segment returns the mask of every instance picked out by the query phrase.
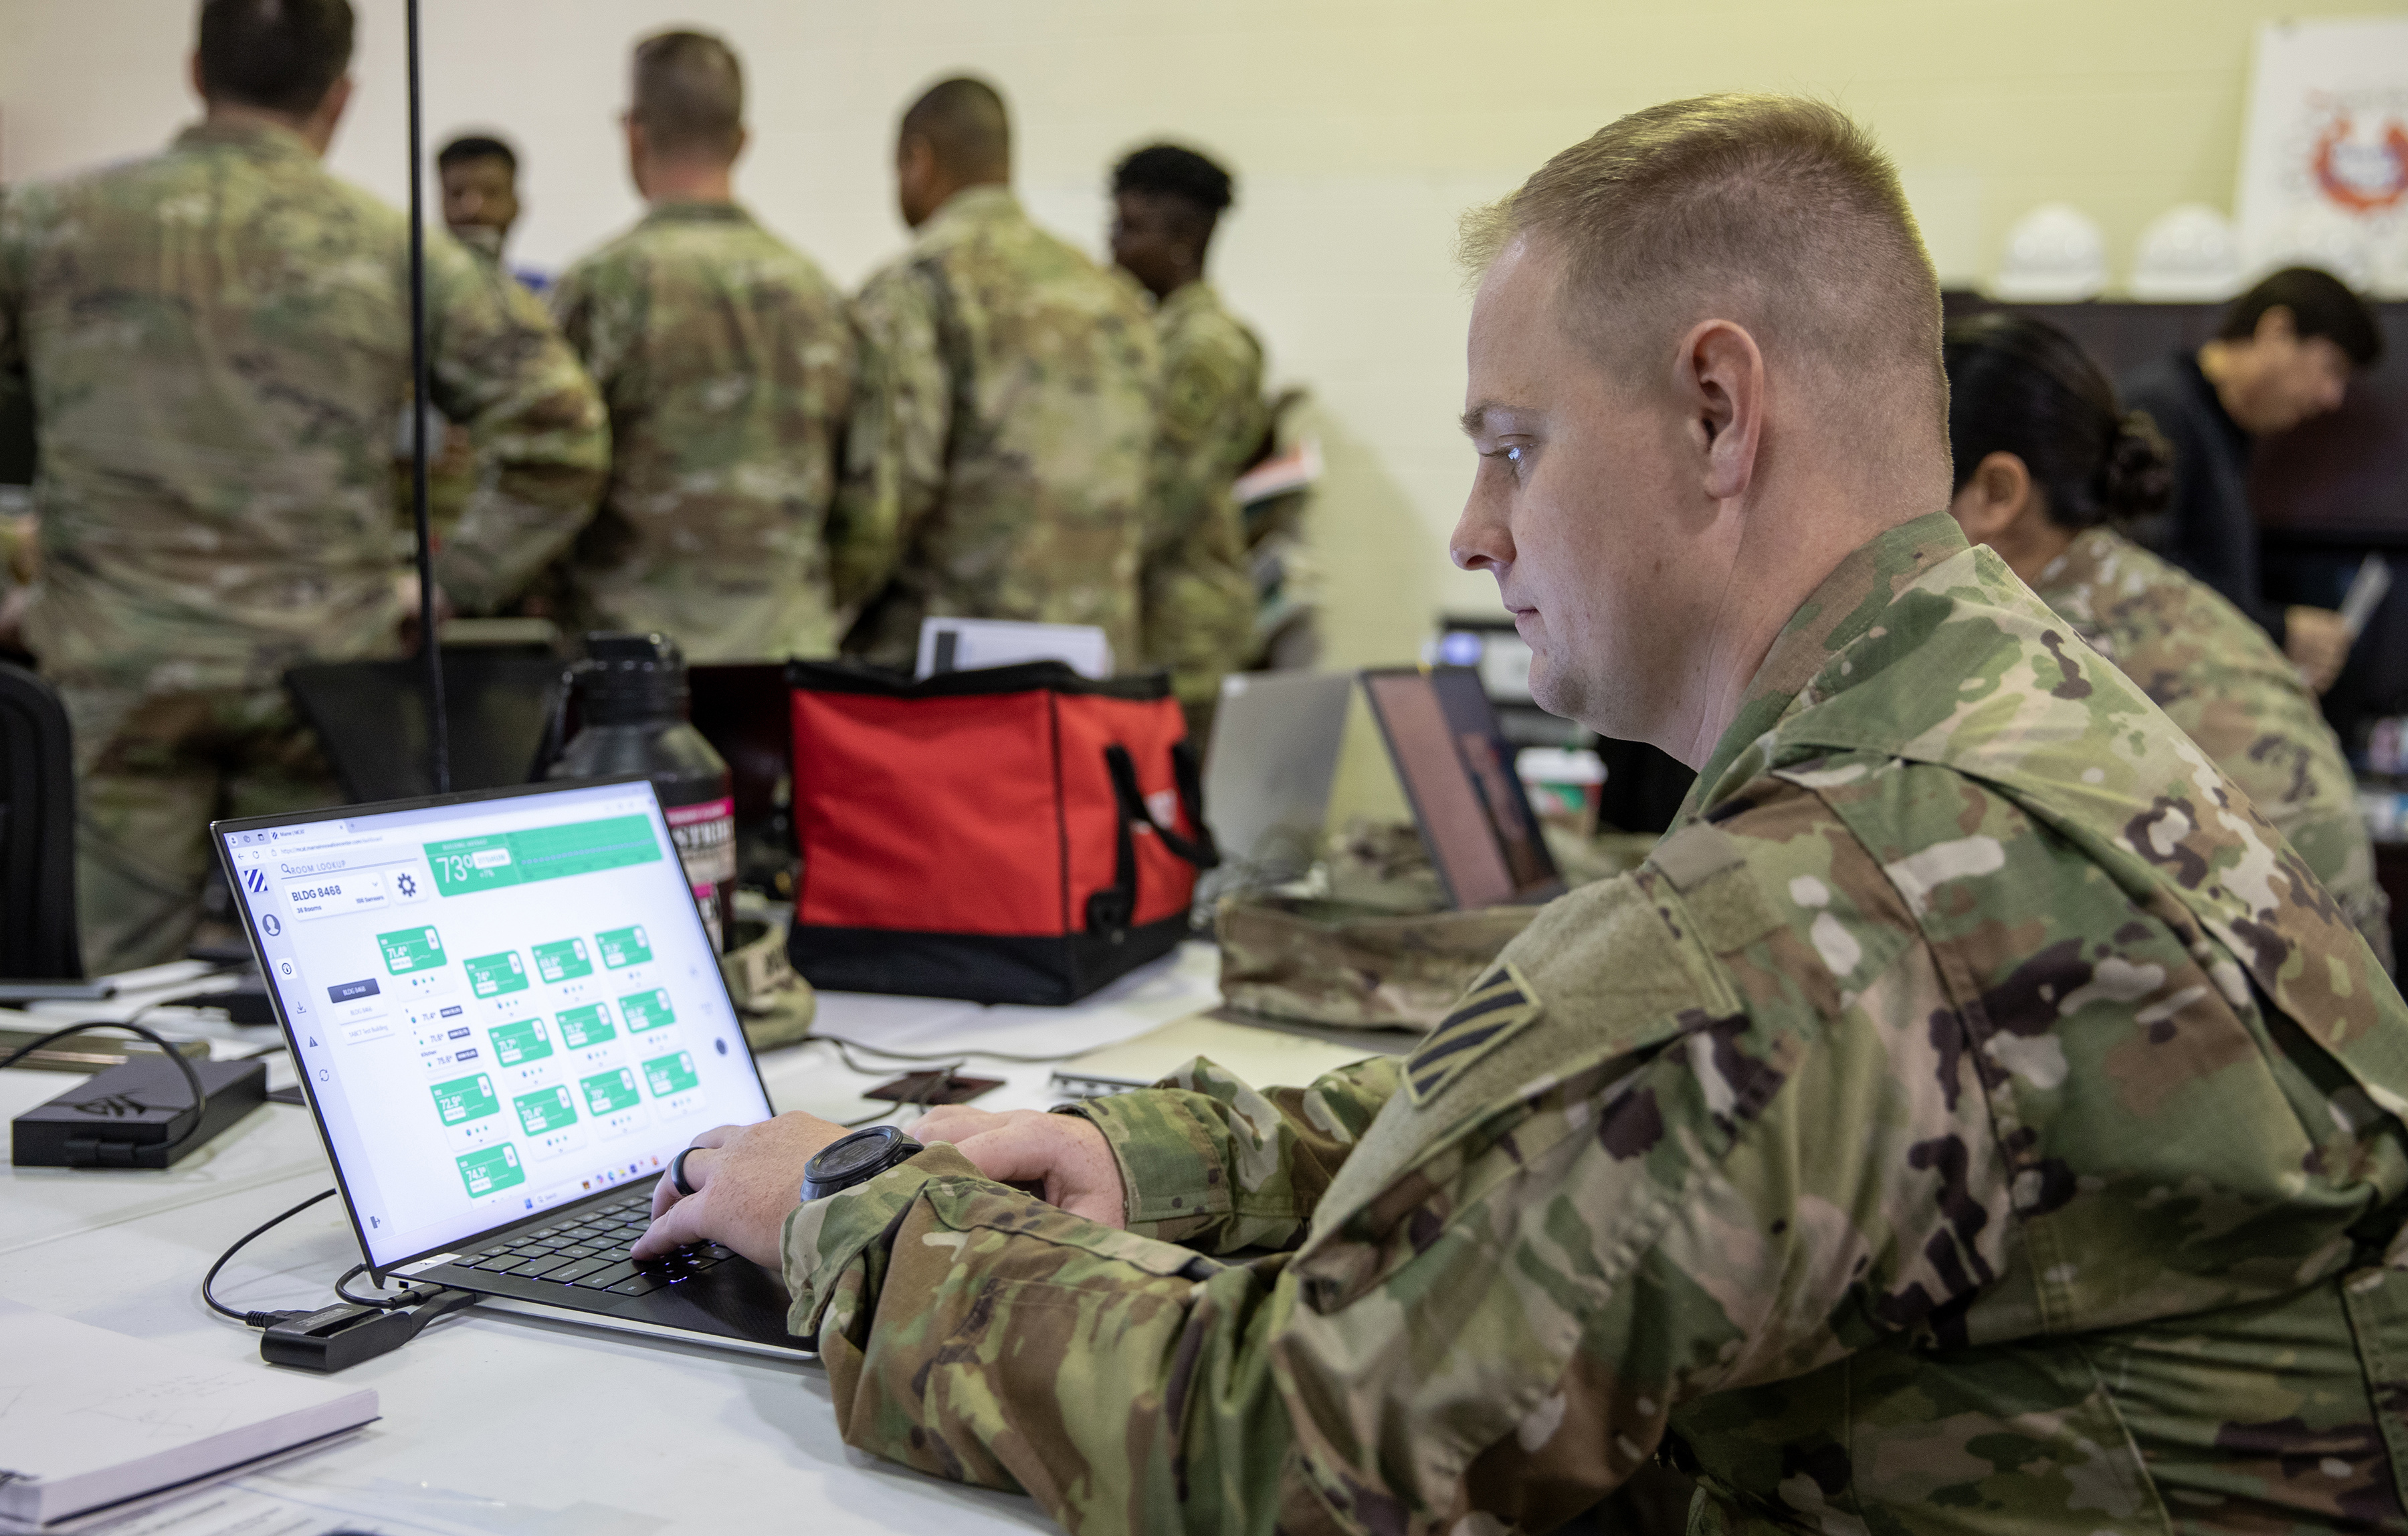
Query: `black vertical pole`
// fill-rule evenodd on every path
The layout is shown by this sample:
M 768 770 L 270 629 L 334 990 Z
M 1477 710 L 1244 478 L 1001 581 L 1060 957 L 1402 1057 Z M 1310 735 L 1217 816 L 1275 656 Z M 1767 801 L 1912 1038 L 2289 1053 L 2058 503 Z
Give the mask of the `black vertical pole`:
M 444 681 L 437 619 L 437 595 L 432 559 L 426 430 L 432 408 L 425 306 L 424 221 L 423 191 L 419 0 L 407 0 L 408 112 L 409 212 L 409 272 L 413 390 L 410 426 L 412 502 L 420 587 L 420 634 L 428 690 L 431 782 L 436 792 L 448 792 L 451 789 Z

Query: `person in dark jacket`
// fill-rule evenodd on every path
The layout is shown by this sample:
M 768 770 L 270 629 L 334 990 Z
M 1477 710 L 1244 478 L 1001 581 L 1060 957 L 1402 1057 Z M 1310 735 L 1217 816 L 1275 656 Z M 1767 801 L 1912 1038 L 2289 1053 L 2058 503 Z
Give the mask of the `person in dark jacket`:
M 2373 365 L 2382 352 L 2382 335 L 2369 307 L 2337 277 L 2315 268 L 2292 266 L 2261 279 L 2228 309 L 2216 337 L 2199 348 L 2143 366 L 2122 380 L 2121 394 L 2131 407 L 2147 412 L 2176 450 L 2174 498 L 2161 520 L 2135 530 L 2142 542 L 2213 588 L 2265 629 L 2319 693 L 2330 686 L 2345 661 L 2351 640 L 2338 614 L 2324 608 L 2272 604 L 2261 591 L 2257 525 L 2248 499 L 2247 476 L 2253 442 L 2339 407 L 2352 374 Z

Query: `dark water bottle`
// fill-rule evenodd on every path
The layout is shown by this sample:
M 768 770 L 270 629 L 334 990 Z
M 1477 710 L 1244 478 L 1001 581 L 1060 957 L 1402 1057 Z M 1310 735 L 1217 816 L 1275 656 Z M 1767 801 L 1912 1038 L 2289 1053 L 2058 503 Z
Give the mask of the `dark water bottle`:
M 549 771 L 549 777 L 563 778 L 644 774 L 654 786 L 713 950 L 724 953 L 732 924 L 737 865 L 731 776 L 727 763 L 690 721 L 690 694 L 685 662 L 674 641 L 656 633 L 595 633 L 586 636 L 588 657 L 569 669 L 579 727 Z

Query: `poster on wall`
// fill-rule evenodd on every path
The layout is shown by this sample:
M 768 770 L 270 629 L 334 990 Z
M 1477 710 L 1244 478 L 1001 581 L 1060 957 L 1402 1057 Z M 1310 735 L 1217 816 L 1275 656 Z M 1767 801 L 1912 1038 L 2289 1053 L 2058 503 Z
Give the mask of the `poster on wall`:
M 2295 263 L 2324 266 L 2356 286 L 2391 297 L 2408 297 L 2408 17 L 2271 22 L 2258 30 L 2236 195 L 2236 216 L 2243 250 L 2255 273 Z

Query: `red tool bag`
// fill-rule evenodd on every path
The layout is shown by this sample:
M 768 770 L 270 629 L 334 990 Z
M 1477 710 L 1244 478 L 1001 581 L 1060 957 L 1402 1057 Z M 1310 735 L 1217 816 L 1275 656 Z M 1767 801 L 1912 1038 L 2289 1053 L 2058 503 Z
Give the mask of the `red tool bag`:
M 918 683 L 893 672 L 838 663 L 790 663 L 795 754 L 794 816 L 802 866 L 788 948 L 793 966 L 817 988 L 953 997 L 986 1003 L 1067 1004 L 1175 946 L 1187 932 L 1196 873 L 1219 861 L 1203 821 L 1198 766 L 1179 708 L 1161 675 L 1093 681 L 1054 661 L 942 674 Z

